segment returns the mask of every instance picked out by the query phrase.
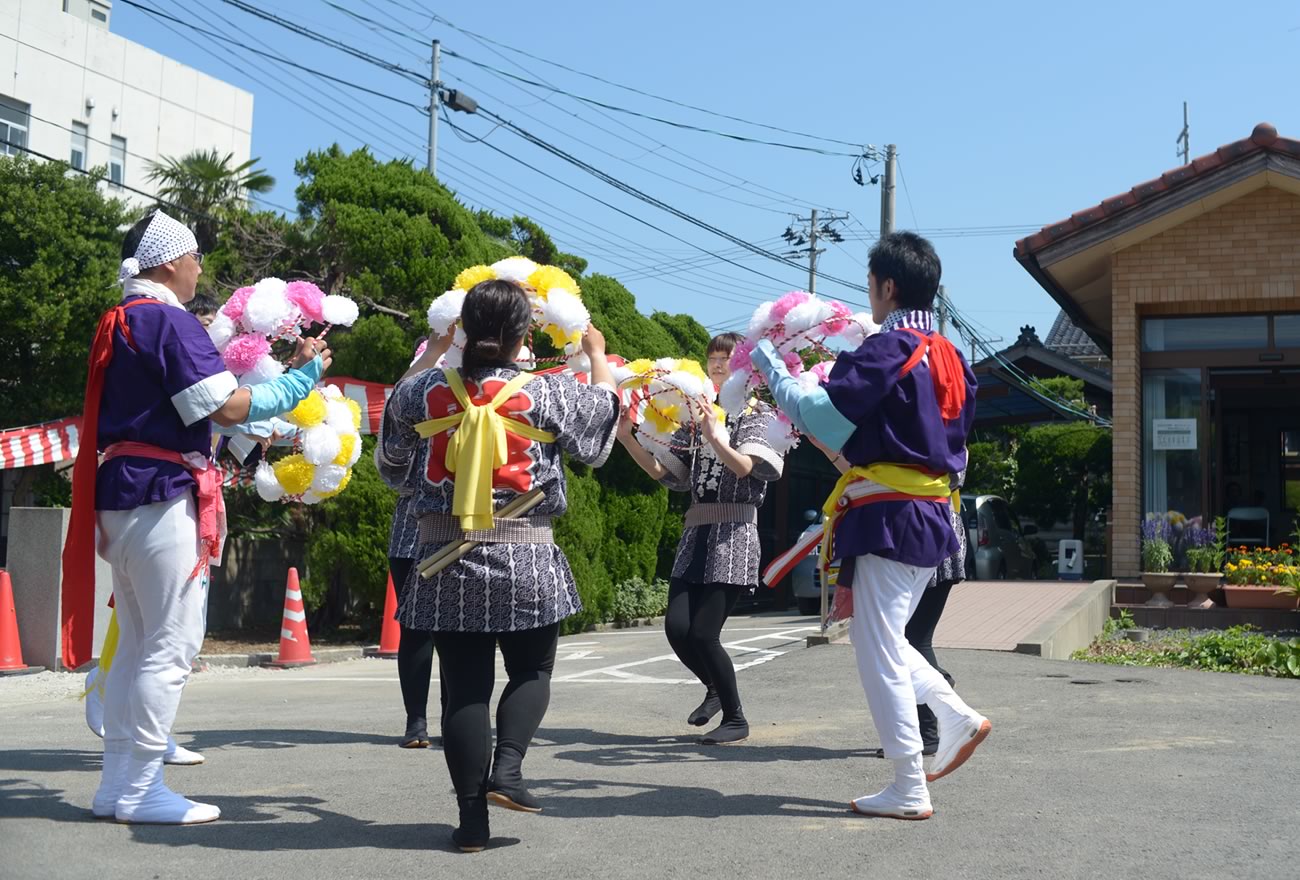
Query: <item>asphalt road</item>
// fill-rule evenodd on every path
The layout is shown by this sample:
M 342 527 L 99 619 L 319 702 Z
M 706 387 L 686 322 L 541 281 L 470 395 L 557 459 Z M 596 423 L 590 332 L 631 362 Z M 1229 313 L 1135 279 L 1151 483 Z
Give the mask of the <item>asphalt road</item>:
M 1172 670 L 1134 670 L 971 651 L 943 653 L 964 697 L 994 721 L 993 735 L 966 767 L 932 786 L 935 817 L 915 824 L 848 814 L 848 800 L 884 786 L 892 767 L 864 753 L 877 745 L 848 645 L 804 649 L 809 618 L 737 618 L 727 632 L 754 736 L 742 746 L 699 747 L 684 719 L 702 693 L 668 651 L 661 631 L 644 629 L 578 636 L 563 641 L 551 709 L 524 768 L 546 808 L 539 816 L 493 810 L 493 848 L 464 856 L 447 844 L 456 806 L 440 751 L 403 751 L 393 746 L 403 720 L 393 662 L 368 659 L 292 671 L 214 670 L 194 676 L 182 706 L 176 737 L 209 757 L 201 768 L 168 768 L 169 783 L 180 792 L 221 805 L 223 820 L 194 828 L 130 827 L 91 821 L 87 809 L 98 778 L 99 742 L 86 731 L 70 675 L 0 679 L 0 878 L 394 878 L 419 876 L 549 878 L 862 876 L 888 878 L 1294 878 L 1300 691 L 1294 681 Z

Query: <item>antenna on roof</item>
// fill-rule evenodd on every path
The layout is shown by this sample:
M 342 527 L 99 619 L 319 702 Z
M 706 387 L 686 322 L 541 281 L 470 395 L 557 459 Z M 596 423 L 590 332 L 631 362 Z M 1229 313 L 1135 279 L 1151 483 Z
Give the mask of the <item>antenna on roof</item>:
M 1183 102 L 1183 113 L 1184 121 L 1183 128 L 1175 142 L 1181 146 L 1176 154 L 1182 157 L 1184 165 L 1190 164 L 1190 150 L 1189 135 L 1188 112 L 1188 105 L 1186 101 Z

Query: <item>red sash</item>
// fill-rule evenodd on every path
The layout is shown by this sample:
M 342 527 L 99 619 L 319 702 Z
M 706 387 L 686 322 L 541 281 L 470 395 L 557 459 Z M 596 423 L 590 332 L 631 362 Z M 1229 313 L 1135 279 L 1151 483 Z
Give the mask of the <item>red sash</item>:
M 98 418 L 106 370 L 112 360 L 115 335 L 120 332 L 129 345 L 134 346 L 125 314 L 126 309 L 142 304 L 166 305 L 147 297 L 114 306 L 101 317 L 90 350 L 88 375 L 81 422 L 78 454 L 73 469 L 73 501 L 68 531 L 62 555 L 63 576 L 61 610 L 62 660 L 67 668 L 74 669 L 91 659 L 93 644 L 95 577 L 95 498 L 98 461 Z
M 960 416 L 965 402 L 967 388 L 961 359 L 956 349 L 948 339 L 939 333 L 926 334 L 914 328 L 899 328 L 919 338 L 921 342 L 901 369 L 899 377 L 906 376 L 928 354 L 930 371 L 940 413 L 945 422 L 953 421 Z

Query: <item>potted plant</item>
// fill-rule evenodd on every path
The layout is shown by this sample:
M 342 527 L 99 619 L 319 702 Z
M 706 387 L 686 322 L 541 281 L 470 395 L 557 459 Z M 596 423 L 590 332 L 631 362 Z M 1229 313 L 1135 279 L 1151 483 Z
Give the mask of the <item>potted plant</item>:
M 1216 606 L 1209 594 L 1219 587 L 1224 576 L 1220 569 L 1223 565 L 1226 534 L 1225 518 L 1220 517 L 1215 519 L 1213 529 L 1188 529 L 1188 547 L 1186 554 L 1189 570 L 1185 575 L 1185 583 L 1193 595 L 1187 607 L 1197 609 L 1208 609 Z
M 1152 595 L 1145 605 L 1159 607 L 1168 607 L 1174 604 L 1166 594 L 1173 588 L 1177 580 L 1177 574 L 1169 571 L 1173 561 L 1172 551 L 1169 541 L 1169 527 L 1160 517 L 1150 517 L 1143 523 L 1141 548 L 1143 571 L 1141 576 L 1144 585 Z
M 1228 608 L 1244 609 L 1294 610 L 1300 597 L 1300 567 L 1294 560 L 1294 550 L 1288 545 L 1284 544 L 1276 550 L 1270 547 L 1252 550 L 1242 547 L 1232 553 L 1229 561 L 1224 568 L 1227 581 L 1223 588 Z

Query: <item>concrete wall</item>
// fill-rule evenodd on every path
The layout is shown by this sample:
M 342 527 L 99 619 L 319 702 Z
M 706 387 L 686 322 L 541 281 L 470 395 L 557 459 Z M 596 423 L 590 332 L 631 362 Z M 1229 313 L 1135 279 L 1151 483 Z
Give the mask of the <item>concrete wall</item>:
M 65 508 L 34 508 L 18 507 L 11 510 L 7 569 L 12 578 L 19 631 L 25 663 L 55 669 L 62 669 L 60 627 L 62 577 L 61 556 L 71 511 Z M 94 640 L 93 652 L 97 655 L 112 611 L 106 606 L 112 591 L 111 569 L 97 556 Z
M 147 162 L 206 148 L 234 154 L 235 165 L 250 159 L 253 95 L 118 36 L 104 27 L 63 12 L 58 0 L 3 0 L 0 4 L 0 94 L 30 104 L 29 148 L 58 159 L 69 160 L 73 120 L 88 125 L 88 167 L 109 164 L 112 135 L 126 138 L 125 184 L 152 193 L 156 189 L 147 179 Z M 124 190 L 122 196 L 141 200 Z
M 1266 186 L 1184 224 L 1117 253 L 1112 256 L 1112 300 L 1114 384 L 1113 444 L 1114 526 L 1113 574 L 1119 578 L 1139 575 L 1142 507 L 1141 318 L 1156 315 L 1181 315 L 1300 310 L 1300 197 Z

